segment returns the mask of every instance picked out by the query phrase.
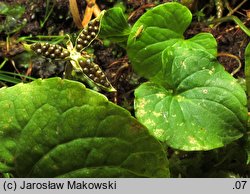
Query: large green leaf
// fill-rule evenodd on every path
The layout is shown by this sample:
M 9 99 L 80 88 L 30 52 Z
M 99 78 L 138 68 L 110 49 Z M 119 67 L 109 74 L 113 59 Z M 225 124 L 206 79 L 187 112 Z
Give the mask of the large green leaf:
M 162 54 L 164 50 L 171 46 L 180 47 L 195 48 L 205 50 L 215 56 L 217 52 L 216 47 L 216 41 L 211 34 L 207 33 L 201 33 L 188 40 L 184 40 L 183 34 L 189 25 L 192 19 L 191 12 L 184 6 L 178 3 L 167 3 L 158 6 L 147 12 L 135 23 L 132 29 L 127 43 L 127 47 L 128 55 L 133 67 L 138 74 L 146 78 L 150 79 L 153 77 L 158 77 L 158 73 L 162 70 Z
M 248 106 L 250 109 L 250 43 L 249 43 L 246 48 L 245 51 L 245 75 L 246 83 L 248 98 Z
M 250 107 L 250 43 L 249 43 L 246 48 L 245 51 L 245 76 L 247 89 L 248 105 L 248 110 Z M 250 164 L 250 135 L 248 135 L 248 141 L 246 146 L 247 156 L 248 154 L 248 159 L 247 163 Z M 248 128 L 250 125 L 250 119 L 248 119 Z
M 245 148 L 247 155 L 247 163 L 249 166 L 250 168 L 250 135 L 248 135 L 248 139 L 246 145 L 245 144 Z
M 85 88 L 82 84 L 74 81 L 62 80 L 59 77 L 46 80 L 38 80 L 28 84 L 19 84 L 13 87 L 0 89 L 0 173 L 11 172 L 18 177 L 169 177 L 167 158 L 161 145 L 153 136 L 149 135 L 147 129 L 138 122 L 125 110 L 110 102 L 101 94 Z
M 102 19 L 100 32 L 99 35 L 101 38 L 105 38 L 110 40 L 114 42 L 126 42 L 130 33 L 131 28 L 130 27 L 120 7 L 114 7 L 116 8 L 112 8 L 106 11 Z
M 148 82 L 141 85 L 135 92 L 136 100 L 135 102 L 136 116 L 159 140 L 166 142 L 170 146 L 177 149 L 186 150 L 208 150 L 223 146 L 243 136 L 246 126 L 247 117 L 246 100 L 246 96 L 244 90 L 231 75 L 227 73 L 211 54 L 202 50 L 183 48 L 166 49 L 163 55 L 163 66 L 166 74 L 161 74 L 166 81 L 166 85 L 159 85 L 158 83 Z

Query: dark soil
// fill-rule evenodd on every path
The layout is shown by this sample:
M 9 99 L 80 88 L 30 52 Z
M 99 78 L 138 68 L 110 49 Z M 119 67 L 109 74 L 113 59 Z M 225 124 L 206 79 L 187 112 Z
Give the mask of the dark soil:
M 71 34 L 75 33 L 79 30 L 74 23 L 70 12 L 68 0 L 46 0 L 19 0 L 15 1 L 11 0 L 1 1 L 10 4 L 8 5 L 20 4 L 25 7 L 25 11 L 21 18 L 17 19 L 19 23 L 25 20 L 27 24 L 18 31 L 9 35 L 10 39 L 9 49 L 7 49 L 6 41 L 7 33 L 0 30 L 0 65 L 5 58 L 10 59 L 1 70 L 25 74 L 36 78 L 40 77 L 45 78 L 56 76 L 63 76 L 64 69 L 66 62 L 58 62 L 54 63 L 41 58 L 32 60 L 27 63 L 22 61 L 23 48 L 21 43 L 17 42 L 17 39 L 24 36 L 48 35 Z M 96 57 L 95 62 L 101 66 L 106 73 L 114 87 L 117 89 L 117 94 L 111 94 L 105 93 L 111 100 L 126 108 L 133 113 L 133 99 L 134 101 L 133 91 L 144 79 L 139 77 L 134 73 L 124 49 L 115 44 L 111 44 L 108 46 L 104 46 L 101 41 L 95 41 L 92 45 Z M 226 70 L 231 73 L 233 72 L 235 77 L 244 78 L 244 50 L 250 39 L 245 33 L 232 22 L 222 23 L 216 27 L 206 25 L 203 21 L 198 22 L 195 16 L 193 22 L 185 34 L 185 37 L 188 38 L 200 32 L 212 32 L 218 43 L 218 61 L 223 64 Z M 158 1 L 142 0 L 124 0 L 123 3 L 129 18 L 129 22 L 132 24 L 148 9 L 162 3 L 170 1 L 162 0 Z M 250 28 L 250 21 L 247 15 L 247 10 L 250 10 L 249 5 L 243 4 L 234 15 L 238 16 L 244 24 Z M 113 7 L 117 0 L 96 1 L 101 9 L 107 9 Z M 205 16 L 202 20 L 210 18 L 216 17 L 216 9 L 212 4 L 205 12 Z M 45 11 L 47 6 L 54 9 L 48 19 L 42 28 L 40 22 L 44 20 L 45 16 Z M 203 1 L 202 5 L 194 4 L 189 6 L 194 13 L 201 9 L 206 3 L 209 4 L 209 1 Z M 86 6 L 85 0 L 77 0 L 80 13 L 83 13 Z M 235 0 L 231 2 L 231 7 L 236 7 L 241 1 Z M 6 17 L 0 14 L 0 25 L 3 25 Z M 236 73 L 234 71 L 239 65 L 237 58 L 241 61 L 242 66 Z M 0 81 L 0 85 L 11 85 L 13 84 Z M 225 9 L 223 17 L 229 12 Z

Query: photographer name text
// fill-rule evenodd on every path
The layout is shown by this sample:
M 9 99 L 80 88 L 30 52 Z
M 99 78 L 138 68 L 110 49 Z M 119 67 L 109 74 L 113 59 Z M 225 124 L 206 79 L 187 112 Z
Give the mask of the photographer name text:
M 17 181 L 11 182 L 7 182 L 9 183 L 4 184 L 4 190 L 53 190 L 66 190 L 64 189 L 71 190 L 115 190 L 117 189 L 117 185 L 116 181 L 111 181 L 99 182 L 93 181 L 95 182 L 81 181 L 76 181 L 56 182 L 50 181 L 50 180 L 46 182 L 39 182 L 33 181 L 35 182 L 25 181 L 25 180 L 21 182 L 15 182 Z

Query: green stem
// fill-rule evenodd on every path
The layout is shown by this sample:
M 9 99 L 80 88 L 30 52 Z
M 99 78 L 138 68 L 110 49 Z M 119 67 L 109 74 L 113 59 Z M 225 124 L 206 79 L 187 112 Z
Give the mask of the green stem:
M 250 37 L 250 31 L 238 17 L 234 16 L 228 16 L 220 18 L 216 19 L 212 20 L 214 21 L 208 22 L 208 24 L 219 23 L 223 22 L 234 21 L 241 29 L 243 31 Z
M 4 60 L 0 65 L 0 69 L 3 67 L 8 60 L 8 58 L 4 58 Z
M 43 21 L 40 21 L 40 25 L 42 29 L 44 26 L 44 25 L 50 16 L 54 8 L 55 4 L 55 2 L 53 2 L 53 4 L 51 8 L 50 7 L 50 11 L 49 8 L 50 0 L 47 0 L 46 2 L 46 6 L 45 17 Z
M 4 71 L 0 70 L 0 74 L 3 75 L 3 74 L 8 75 L 10 75 L 14 77 L 15 76 L 17 76 L 21 78 L 26 78 L 32 80 L 36 80 L 36 78 L 29 76 L 27 76 L 22 74 L 14 73 L 6 71 Z
M 51 35 L 49 36 L 39 35 L 34 37 L 26 36 L 20 37 L 18 40 L 18 42 L 28 42 L 32 43 L 39 42 L 42 40 L 46 41 L 50 40 L 51 43 L 57 44 L 61 42 L 66 38 L 68 38 L 68 36 L 66 35 L 58 36 L 60 35 Z

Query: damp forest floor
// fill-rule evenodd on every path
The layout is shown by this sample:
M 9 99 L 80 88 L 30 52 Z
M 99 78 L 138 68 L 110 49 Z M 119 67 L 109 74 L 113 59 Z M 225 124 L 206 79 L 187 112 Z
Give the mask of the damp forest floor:
M 79 31 L 74 22 L 69 7 L 69 0 L 2 0 L 0 6 L 0 87 L 7 86 L 11 86 L 19 82 L 27 82 L 32 81 L 32 78 L 46 78 L 58 76 L 62 78 L 66 62 L 57 62 L 48 61 L 42 58 L 35 58 L 31 60 L 30 57 L 24 50 L 20 40 L 29 40 L 38 36 L 57 36 L 67 34 L 73 35 Z M 250 39 L 234 22 L 226 22 L 215 25 L 207 25 L 205 21 L 216 18 L 217 12 L 216 6 L 208 0 L 199 5 L 199 1 L 189 1 L 194 3 L 188 5 L 193 14 L 193 22 L 185 33 L 185 37 L 189 38 L 200 32 L 209 32 L 213 34 L 218 44 L 218 60 L 225 68 L 230 73 L 236 78 L 244 81 L 244 51 Z M 116 44 L 111 43 L 104 40 L 97 39 L 92 44 L 92 50 L 95 56 L 95 61 L 105 72 L 111 83 L 117 90 L 117 94 L 104 93 L 110 100 L 127 109 L 133 114 L 133 103 L 134 99 L 133 90 L 146 79 L 140 77 L 133 71 L 125 49 Z M 160 0 L 156 1 L 144 0 L 112 0 L 100 1 L 96 1 L 101 10 L 108 9 L 114 6 L 118 6 L 122 7 L 131 25 L 144 13 L 149 9 L 155 6 L 169 1 Z M 242 1 L 233 0 L 230 5 L 232 9 L 236 8 L 233 13 L 249 28 L 250 26 L 250 6 L 246 3 L 237 8 Z M 86 5 L 85 0 L 77 0 L 78 6 L 80 14 L 84 12 Z M 225 6 L 222 17 L 230 13 L 226 6 Z M 8 7 L 9 11 L 4 14 L 3 5 Z M 20 77 L 18 74 L 25 75 L 29 77 Z

